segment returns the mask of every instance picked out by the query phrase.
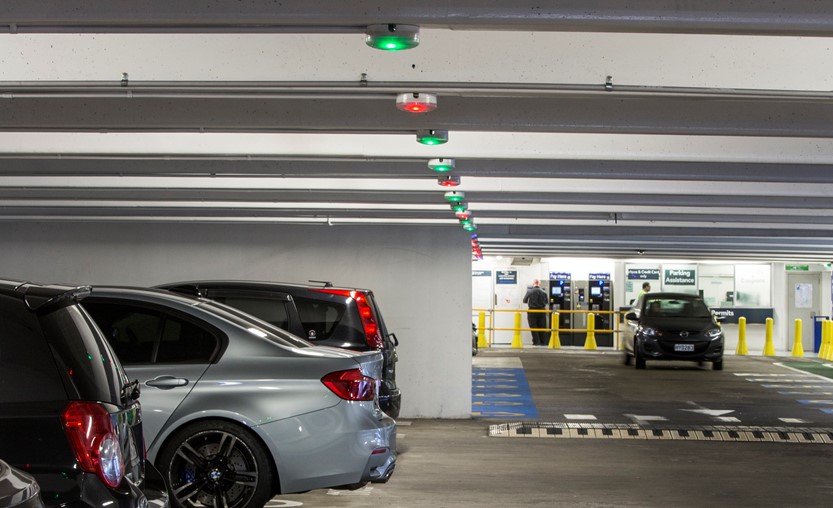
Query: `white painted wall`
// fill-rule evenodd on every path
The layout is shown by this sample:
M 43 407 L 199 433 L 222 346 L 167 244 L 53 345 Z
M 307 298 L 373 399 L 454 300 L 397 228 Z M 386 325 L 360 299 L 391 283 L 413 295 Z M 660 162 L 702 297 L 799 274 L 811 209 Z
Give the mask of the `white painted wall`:
M 395 333 L 400 340 L 397 379 L 403 393 L 402 417 L 469 418 L 471 409 L 470 250 L 469 236 L 458 228 L 424 227 L 391 227 L 195 224 L 5 224 L 0 224 L 0 264 L 2 277 L 35 281 L 148 286 L 165 282 L 198 278 L 232 278 L 305 282 L 310 279 L 371 288 L 376 294 L 389 329 Z

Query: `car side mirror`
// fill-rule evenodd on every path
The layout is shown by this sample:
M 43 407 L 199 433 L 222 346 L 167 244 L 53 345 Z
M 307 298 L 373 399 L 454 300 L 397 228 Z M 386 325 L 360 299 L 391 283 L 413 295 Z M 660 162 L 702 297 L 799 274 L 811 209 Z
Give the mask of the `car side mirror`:
M 635 312 L 629 312 L 625 315 L 625 319 L 628 320 L 634 321 L 638 319 L 638 318 Z

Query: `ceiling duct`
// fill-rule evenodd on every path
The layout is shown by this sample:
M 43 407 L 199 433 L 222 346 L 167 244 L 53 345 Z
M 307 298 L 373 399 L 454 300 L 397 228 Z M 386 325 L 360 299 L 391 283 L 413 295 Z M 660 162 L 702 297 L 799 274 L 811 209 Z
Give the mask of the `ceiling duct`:
M 513 257 L 512 260 L 511 265 L 516 266 L 527 266 L 538 260 L 535 258 L 527 256 L 522 256 L 520 257 Z

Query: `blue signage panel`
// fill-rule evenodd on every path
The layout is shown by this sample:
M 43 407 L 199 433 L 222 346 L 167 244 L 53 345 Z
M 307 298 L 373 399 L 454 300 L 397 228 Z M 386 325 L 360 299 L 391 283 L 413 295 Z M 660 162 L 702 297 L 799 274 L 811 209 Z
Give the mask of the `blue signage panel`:
M 550 272 L 550 279 L 557 279 L 570 280 L 571 278 L 571 273 L 561 272 Z
M 496 284 L 517 284 L 517 270 L 496 270 L 495 274 L 496 276 Z
M 721 323 L 738 323 L 738 317 L 745 317 L 748 324 L 765 324 L 767 318 L 773 318 L 773 308 L 741 308 L 733 307 L 731 308 L 711 308 L 712 315 L 716 317 Z
M 590 273 L 589 275 L 588 273 L 589 280 L 610 280 L 610 274 L 608 273 Z
M 630 280 L 660 280 L 660 269 L 651 269 L 641 268 L 637 269 L 629 268 L 627 270 L 627 278 Z

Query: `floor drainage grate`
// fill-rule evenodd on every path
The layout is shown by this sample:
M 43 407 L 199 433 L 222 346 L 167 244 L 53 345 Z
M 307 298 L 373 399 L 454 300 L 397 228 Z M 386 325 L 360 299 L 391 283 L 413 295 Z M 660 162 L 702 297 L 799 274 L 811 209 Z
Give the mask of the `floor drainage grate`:
M 768 427 L 748 426 L 653 426 L 649 427 L 632 424 L 570 423 L 522 423 L 493 424 L 489 428 L 489 437 L 573 439 L 625 439 L 648 440 L 677 440 L 735 442 L 768 442 L 814 444 L 833 444 L 833 429 L 825 428 Z

